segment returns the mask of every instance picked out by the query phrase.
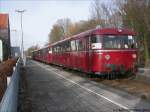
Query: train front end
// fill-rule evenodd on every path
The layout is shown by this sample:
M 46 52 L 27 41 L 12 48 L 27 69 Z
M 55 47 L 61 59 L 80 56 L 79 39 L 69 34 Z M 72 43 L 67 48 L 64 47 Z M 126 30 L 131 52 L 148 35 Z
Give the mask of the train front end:
M 135 74 L 137 70 L 136 66 L 137 64 L 137 45 L 136 40 L 135 33 L 128 30 L 114 29 L 107 29 L 103 30 L 98 30 L 97 33 L 94 34 L 94 38 L 91 38 L 91 48 L 92 52 L 91 56 L 92 72 L 94 72 L 96 74 L 104 74 L 109 73 L 107 74 L 115 73 L 122 74 L 126 74 L 127 72 Z M 95 41 L 92 41 L 93 40 Z

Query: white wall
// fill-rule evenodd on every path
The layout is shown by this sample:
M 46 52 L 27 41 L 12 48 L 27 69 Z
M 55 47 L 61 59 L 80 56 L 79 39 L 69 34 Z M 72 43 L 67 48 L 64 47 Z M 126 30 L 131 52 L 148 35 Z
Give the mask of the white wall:
M 3 61 L 3 44 L 1 39 L 0 42 L 0 61 Z

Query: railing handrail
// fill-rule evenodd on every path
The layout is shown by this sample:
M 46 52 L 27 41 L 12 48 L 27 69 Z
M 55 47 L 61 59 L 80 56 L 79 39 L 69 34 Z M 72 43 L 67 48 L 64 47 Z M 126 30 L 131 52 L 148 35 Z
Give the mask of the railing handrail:
M 13 71 L 12 76 L 10 80 L 10 81 L 9 85 L 8 85 L 4 95 L 0 103 L 0 112 L 17 112 L 18 100 L 18 95 L 19 83 L 19 79 L 20 65 L 20 61 L 21 61 L 20 57 L 17 61 L 15 70 Z

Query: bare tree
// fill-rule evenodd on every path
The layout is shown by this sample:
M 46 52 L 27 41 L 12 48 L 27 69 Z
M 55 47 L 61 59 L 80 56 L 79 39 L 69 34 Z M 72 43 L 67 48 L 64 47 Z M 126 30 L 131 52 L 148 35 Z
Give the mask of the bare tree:
M 71 25 L 71 20 L 67 18 L 63 19 L 61 19 L 57 20 L 57 24 L 62 28 L 62 32 L 64 37 L 69 35 L 69 28 Z
M 62 36 L 63 38 L 62 27 L 56 24 L 54 24 L 52 29 L 49 34 L 49 42 L 52 43 L 56 42 L 63 39 Z
M 121 17 L 118 12 L 117 7 L 116 5 L 115 7 L 115 2 L 111 1 L 111 5 L 105 4 L 101 2 L 99 1 L 101 0 L 94 0 L 94 1 L 91 6 L 91 18 L 95 20 L 98 20 L 99 21 L 99 25 L 101 25 L 101 27 L 120 27 L 122 25 L 122 21 Z
M 102 8 L 103 3 L 102 5 L 99 0 L 94 0 L 94 1 L 91 6 L 90 13 L 91 11 L 91 19 L 93 19 L 99 22 L 97 23 L 102 26 L 100 27 L 105 27 L 105 22 L 104 15 L 103 11 L 104 12 Z
M 149 2 L 150 0 L 122 0 L 121 2 L 118 0 L 117 1 L 117 2 L 119 5 L 119 11 L 122 17 L 123 21 L 123 26 L 126 27 L 131 28 L 137 32 L 138 36 L 138 38 L 137 38 L 139 42 L 140 48 L 144 48 L 144 51 L 140 51 L 139 56 L 141 61 L 144 60 L 145 60 L 145 65 L 147 66 L 150 61 L 150 37 L 149 39 L 150 35 L 150 2 Z

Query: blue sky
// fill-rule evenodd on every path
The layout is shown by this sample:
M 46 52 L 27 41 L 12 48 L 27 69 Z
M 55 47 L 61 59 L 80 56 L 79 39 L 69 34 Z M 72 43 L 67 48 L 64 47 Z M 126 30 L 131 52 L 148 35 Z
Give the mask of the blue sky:
M 19 14 L 14 11 L 17 9 L 25 9 L 26 11 L 23 15 L 23 20 L 24 40 L 24 45 L 25 49 L 33 45 L 39 44 L 37 45 L 43 46 L 47 41 L 48 43 L 48 33 L 49 33 L 51 29 L 53 24 L 55 24 L 58 19 L 69 18 L 70 18 L 72 22 L 76 22 L 82 20 L 88 20 L 90 17 L 90 8 L 92 1 L 92 0 L 45 0 L 24 0 L 26 1 L 20 0 L 0 0 L 0 13 L 7 13 L 9 14 L 10 24 L 10 28 L 11 30 L 16 29 L 17 31 L 18 32 L 11 31 L 11 42 L 12 46 L 19 46 L 20 44 L 21 37 L 20 24 L 20 18 Z M 106 0 L 108 1 L 110 0 Z

